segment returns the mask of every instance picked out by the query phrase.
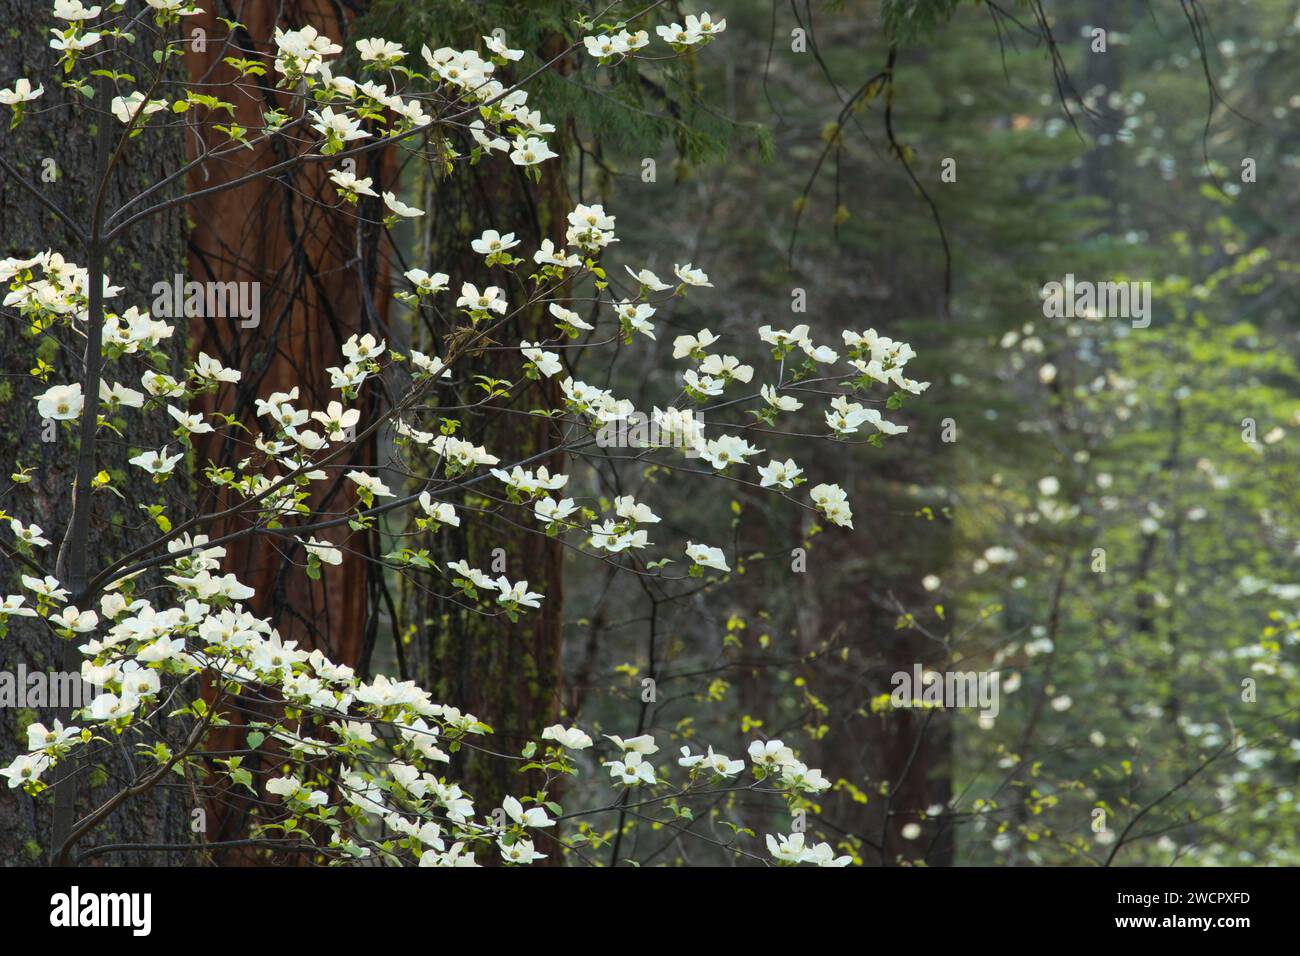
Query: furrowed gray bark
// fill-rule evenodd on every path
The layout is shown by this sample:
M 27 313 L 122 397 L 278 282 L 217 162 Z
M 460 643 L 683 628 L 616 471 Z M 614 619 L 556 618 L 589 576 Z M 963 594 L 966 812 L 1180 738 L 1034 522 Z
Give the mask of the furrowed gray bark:
M 97 341 L 86 341 L 61 328 L 35 337 L 22 321 L 6 314 L 0 340 L 0 509 L 26 522 L 37 522 L 54 544 L 36 553 L 49 572 L 56 574 L 74 594 L 104 561 L 156 537 L 157 530 L 144 514 L 107 492 L 91 492 L 91 478 L 106 469 L 136 502 L 159 500 L 148 476 L 125 461 L 140 449 L 162 447 L 170 438 L 167 420 L 126 410 L 124 440 L 101 429 L 92 454 L 82 455 L 81 428 L 50 427 L 40 419 L 33 397 L 51 384 L 83 382 L 92 416 L 97 386 L 86 387 L 87 360 L 99 354 L 95 321 L 83 328 Z M 185 270 L 184 219 L 177 213 L 149 219 L 111 243 L 81 242 L 40 197 L 64 210 L 89 235 L 105 151 L 126 129 L 90 109 L 92 103 L 58 85 L 63 76 L 48 45 L 49 12 L 21 0 L 0 0 L 0 18 L 9 25 L 0 37 L 0 86 L 22 76 L 45 86 L 44 96 L 28 105 L 26 118 L 15 131 L 0 125 L 0 153 L 10 168 L 0 170 L 0 256 L 29 257 L 48 248 L 93 271 L 94 258 L 123 293 L 106 304 L 115 311 L 134 305 L 148 309 L 152 285 Z M 68 782 L 34 801 L 19 790 L 0 789 L 0 865 L 35 865 L 46 861 L 75 823 L 147 771 L 126 741 L 112 747 L 97 746 L 82 760 L 64 762 L 48 779 Z M 190 842 L 190 803 L 170 784 L 122 804 L 79 843 L 172 844 Z M 180 137 L 148 131 L 122 153 L 102 197 L 107 212 L 185 160 Z M 0 643 L 0 672 L 78 672 L 81 659 L 74 643 L 54 638 L 43 623 L 13 617 L 9 634 Z M 67 707 L 0 706 L 0 766 L 26 750 L 26 727 L 34 721 L 70 720 Z M 134 850 L 96 858 L 99 863 L 168 863 L 183 858 L 175 854 Z M 139 389 L 138 362 L 107 362 L 104 379 Z M 31 572 L 8 560 L 0 560 L 0 589 L 7 594 L 20 592 L 19 574 Z M 160 346 L 179 368 L 187 347 L 183 328 Z M 55 369 L 45 383 L 29 374 L 39 356 Z M 101 87 L 92 105 L 106 112 L 112 93 Z M 30 483 L 15 483 L 10 474 L 30 468 Z M 18 177 L 35 187 L 41 197 L 24 187 Z

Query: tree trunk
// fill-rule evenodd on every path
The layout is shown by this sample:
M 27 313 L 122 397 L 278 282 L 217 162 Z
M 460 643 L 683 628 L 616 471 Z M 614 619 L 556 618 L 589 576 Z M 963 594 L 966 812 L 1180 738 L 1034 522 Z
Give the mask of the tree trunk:
M 244 373 L 240 382 L 205 398 L 204 411 L 215 408 L 236 416 L 256 436 L 268 422 L 255 416 L 254 399 L 298 388 L 297 408 L 321 410 L 338 397 L 326 368 L 343 364 L 341 345 L 355 332 L 387 337 L 388 273 L 377 253 L 381 226 L 357 223 L 357 216 L 374 221 L 384 217 L 375 199 L 342 208 L 328 176 L 332 166 L 321 162 L 206 197 L 192 206 L 189 267 L 196 281 L 259 282 L 260 312 L 256 324 L 210 316 L 196 322 L 193 347 Z M 354 667 L 366 663 L 378 631 L 382 575 L 366 557 L 374 552 L 371 537 L 342 527 L 315 535 L 345 550 L 341 565 L 323 565 L 318 581 L 306 576 L 304 551 L 293 538 L 252 536 L 229 545 L 225 568 L 257 592 L 250 604 L 254 614 L 269 617 L 284 639 L 321 649 L 334 661 Z M 304 0 L 287 4 L 219 4 L 221 15 L 239 19 L 238 46 L 268 53 L 276 25 L 287 29 L 310 25 L 347 47 L 349 19 L 331 3 Z M 349 469 L 374 463 L 373 443 L 366 443 L 335 463 L 308 503 L 315 513 L 347 512 L 355 500 L 342 476 Z M 291 157 L 283 142 L 253 150 L 240 163 L 207 163 L 192 174 L 191 188 L 198 189 L 230 181 Z M 268 55 L 259 94 L 226 96 L 236 103 L 235 121 L 247 127 L 259 125 L 263 109 L 297 107 L 275 87 Z M 205 49 L 188 51 L 187 66 L 192 82 L 229 83 L 238 75 L 221 60 L 231 52 L 220 43 L 209 41 Z M 211 840 L 238 839 L 246 828 L 249 802 L 233 790 L 211 804 L 216 824 Z M 214 435 L 197 447 L 200 461 L 231 465 L 249 454 L 248 446 Z M 391 188 L 389 161 L 373 152 L 357 160 L 357 175 L 375 177 L 376 189 Z M 243 745 L 242 714 L 229 714 L 237 726 L 213 735 L 211 746 Z M 187 20 L 187 28 L 202 27 L 211 38 L 226 33 L 213 11 Z M 200 499 L 207 512 L 228 504 L 221 490 L 207 489 Z M 211 527 L 212 538 L 246 527 L 246 518 L 236 518 Z M 253 854 L 224 855 L 226 864 L 253 860 Z M 368 422 L 370 410 L 362 399 L 362 425 Z M 253 770 L 264 756 L 251 756 Z
M 545 594 L 541 608 L 525 613 L 518 622 L 461 612 L 436 597 L 427 600 L 422 614 L 426 673 L 437 700 L 475 714 L 495 729 L 494 746 L 514 754 L 556 716 L 560 706 L 563 587 L 561 547 L 555 540 L 470 511 L 458 535 L 443 535 L 444 562 L 462 557 L 495 575 L 494 558 L 504 556 L 504 574 L 513 581 L 525 577 L 531 589 Z M 495 168 L 480 167 L 477 186 L 493 198 L 486 207 L 466 204 L 464 212 L 473 216 L 471 229 L 437 244 L 434 264 L 451 275 L 453 291 L 464 281 L 489 282 L 480 263 L 467 254 L 469 240 L 494 223 L 507 224 L 524 242 L 519 254 L 529 256 L 544 237 L 562 246 L 569 203 L 559 159 L 548 164 L 539 187 L 530 186 L 512 165 L 497 159 Z M 495 416 L 484 430 L 470 437 L 506 462 L 528 458 L 556 445 L 549 420 L 517 414 Z M 466 788 L 482 808 L 498 807 L 503 796 L 522 792 L 528 784 L 505 760 L 476 758 L 471 751 L 461 751 L 460 760 Z M 475 373 L 518 380 L 522 363 L 516 350 L 498 350 L 476 354 L 456 376 L 467 383 Z M 492 337 L 503 345 L 545 338 L 554 321 L 542 306 L 517 317 Z M 558 387 L 552 379 L 519 385 L 510 404 L 517 409 L 559 406 Z M 544 464 L 552 473 L 565 471 L 564 456 L 558 455 L 530 464 L 530 469 Z
M 71 431 L 44 427 L 32 398 L 47 386 L 29 374 L 38 354 L 53 366 L 50 384 L 79 381 L 83 342 L 62 328 L 51 332 L 65 347 L 31 335 L 24 323 L 7 314 L 0 349 L 0 508 L 21 520 L 39 524 L 54 544 L 36 554 L 52 574 L 57 544 L 70 519 L 76 447 Z M 46 43 L 52 20 L 43 4 L 37 14 L 26 0 L 0 0 L 0 18 L 9 25 L 0 37 L 0 83 L 24 76 L 45 86 L 44 96 L 31 104 L 19 129 L 0 131 L 0 151 L 18 171 L 76 219 L 87 223 L 97 175 L 94 142 L 97 123 L 110 121 L 107 102 L 94 101 L 98 116 L 79 95 L 60 89 L 55 56 Z M 152 286 L 184 269 L 183 219 L 170 213 L 141 222 L 108 251 L 107 273 L 125 292 L 105 304 L 115 312 L 132 305 L 148 309 Z M 79 842 L 78 849 L 118 843 L 184 843 L 189 840 L 192 803 L 184 784 L 170 783 L 123 805 Z M 87 253 L 32 196 L 0 170 L 0 256 L 27 257 L 50 248 L 84 267 Z M 0 789 L 0 860 L 7 864 L 40 864 L 49 854 L 52 792 L 33 800 L 17 789 Z M 123 412 L 125 441 L 102 431 L 95 468 L 109 470 L 128 495 L 138 501 L 161 500 L 148 475 L 126 462 L 136 449 L 161 447 L 171 439 L 167 417 Z M 137 140 L 118 166 L 106 200 L 111 207 L 146 187 L 184 160 L 180 137 L 153 130 Z M 92 499 L 88 568 L 154 539 L 158 530 L 105 491 Z M 144 769 L 127 747 L 96 746 L 74 763 L 77 793 L 73 811 L 79 819 Z M 47 674 L 63 670 L 65 644 L 31 619 L 12 618 L 8 637 L 0 640 L 0 670 L 13 674 L 20 666 Z M 26 750 L 26 726 L 36 721 L 69 720 L 68 708 L 0 707 L 0 766 Z M 176 863 L 185 857 L 174 853 L 134 851 L 99 855 L 94 862 L 134 865 Z M 106 380 L 139 388 L 138 373 L 127 360 L 106 366 Z M 176 334 L 159 345 L 180 366 L 185 350 L 185 326 L 178 321 Z M 0 567 L 0 589 L 19 594 L 19 565 L 5 560 Z M 9 476 L 21 466 L 32 469 L 29 484 L 14 484 Z M 171 494 L 182 493 L 184 485 L 173 481 Z

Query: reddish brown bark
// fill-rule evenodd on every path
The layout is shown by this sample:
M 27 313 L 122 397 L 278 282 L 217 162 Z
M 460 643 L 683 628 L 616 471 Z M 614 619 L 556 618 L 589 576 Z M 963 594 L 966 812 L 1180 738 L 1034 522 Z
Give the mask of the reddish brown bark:
M 358 250 L 375 247 L 375 226 L 358 225 L 357 215 L 380 220 L 383 214 L 367 207 L 342 207 L 328 178 L 332 164 L 313 163 L 273 178 L 263 178 L 198 200 L 192 207 L 188 280 L 260 282 L 260 315 L 255 326 L 244 328 L 238 318 L 205 317 L 192 322 L 192 347 L 244 372 L 241 382 L 204 397 L 201 409 L 232 412 L 251 430 L 242 444 L 219 437 L 196 445 L 200 463 L 232 465 L 251 454 L 255 463 L 264 459 L 250 444 L 260 429 L 252 400 L 299 388 L 295 407 L 318 410 L 339 397 L 325 369 L 342 364 L 341 345 L 353 333 L 369 331 L 382 338 L 390 282 L 382 259 Z M 250 603 L 255 614 L 270 617 L 284 639 L 322 650 L 337 662 L 354 665 L 363 659 L 368 630 L 368 541 L 343 526 L 314 535 L 346 549 L 342 565 L 322 567 L 320 579 L 313 582 L 302 569 L 306 557 L 294 540 L 282 537 L 250 536 L 227 545 L 226 568 L 257 593 Z M 341 7 L 319 0 L 300 0 L 286 4 L 246 3 L 229 12 L 247 28 L 234 34 L 240 52 L 218 41 L 227 31 L 211 11 L 185 24 L 207 30 L 207 49 L 187 51 L 187 68 L 192 81 L 226 85 L 238 76 L 223 60 L 226 56 L 254 57 L 247 50 L 256 48 L 267 69 L 259 90 L 219 91 L 235 103 L 234 121 L 249 129 L 261 125 L 261 112 L 275 107 L 295 111 L 291 99 L 275 89 L 270 52 L 275 27 L 312 26 L 343 43 L 349 34 Z M 293 147 L 280 143 L 240 152 L 236 161 L 206 162 L 191 174 L 192 191 L 231 181 L 289 158 Z M 369 443 L 336 462 L 309 502 L 315 513 L 343 513 L 353 504 L 340 476 L 349 468 L 374 462 Z M 244 828 L 246 804 L 227 800 L 209 810 L 217 828 L 211 840 L 231 838 Z M 382 156 L 357 159 L 358 175 L 374 175 L 378 185 L 389 171 Z M 200 491 L 200 506 L 211 511 L 233 503 L 223 491 L 209 487 Z M 240 746 L 245 732 L 238 725 L 209 741 L 214 749 Z M 237 517 L 209 529 L 213 539 L 247 527 L 247 518 Z

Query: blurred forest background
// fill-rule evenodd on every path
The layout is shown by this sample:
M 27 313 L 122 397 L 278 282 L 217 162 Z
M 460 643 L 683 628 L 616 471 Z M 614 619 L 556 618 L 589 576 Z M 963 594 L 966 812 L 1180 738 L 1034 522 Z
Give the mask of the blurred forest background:
M 278 277 L 262 298 L 271 329 L 191 328 L 191 343 L 246 371 L 235 414 L 251 418 L 253 396 L 301 382 L 306 404 L 323 408 L 339 344 L 355 331 L 379 330 L 398 348 L 442 353 L 442 327 L 389 300 L 402 271 L 416 267 L 489 282 L 467 242 L 487 228 L 515 229 L 530 253 L 577 202 L 605 203 L 622 238 L 603 263 L 619 282 L 624 262 L 668 274 L 684 245 L 716 287 L 659 313 L 659 340 L 620 352 L 613 391 L 647 410 L 675 391 L 672 337 L 710 328 L 745 362 L 764 354 L 754 329 L 808 323 L 817 342 L 868 327 L 916 347 L 908 374 L 935 384 L 889 415 L 911 429 L 881 446 L 826 446 L 798 463 L 849 492 L 856 534 L 826 527 L 721 480 L 708 497 L 682 493 L 699 485 L 650 468 L 550 461 L 573 476 L 567 495 L 636 494 L 678 531 L 733 553 L 732 571 L 677 587 L 580 559 L 498 511 L 416 546 L 486 566 L 504 539 L 510 572 L 548 594 L 545 609 L 518 624 L 467 618 L 370 561 L 393 547 L 381 528 L 318 582 L 288 576 L 292 555 L 258 550 L 231 557 L 284 633 L 361 669 L 409 676 L 494 726 L 504 750 L 557 719 L 599 734 L 655 733 L 666 759 L 702 739 L 736 757 L 756 737 L 781 738 L 834 784 L 805 805 L 807 833 L 868 865 L 1300 864 L 1300 537 L 1297 234 L 1300 212 L 1300 4 L 1291 0 L 841 0 L 717 0 L 706 7 L 727 29 L 705 54 L 602 68 L 579 50 L 531 85 L 530 105 L 556 124 L 559 160 L 536 185 L 503 163 L 446 179 L 395 150 L 363 168 L 430 213 L 392 232 L 338 221 L 260 186 L 224 194 L 189 221 L 188 270 L 200 278 Z M 550 57 L 582 35 L 573 18 L 605 7 L 566 0 L 294 0 L 281 4 L 220 1 L 214 13 L 239 19 L 262 45 L 276 23 L 312 23 L 346 44 L 362 36 L 465 49 L 499 26 L 509 45 Z M 727 865 L 734 831 L 788 832 L 792 822 L 728 797 L 565 824 L 563 836 L 585 838 L 584 860 Z M 1044 318 L 1040 289 L 1067 276 L 1153 283 L 1150 327 L 1115 318 Z M 937 671 L 997 671 L 1000 713 L 891 707 L 891 675 L 916 663 Z M 520 785 L 461 753 L 458 769 L 483 807 Z M 546 450 L 546 425 L 506 416 L 510 433 L 466 436 L 492 447 Z M 37 824 L 26 809 L 5 813 L 4 857 L 16 860 Z M 591 757 L 564 806 L 598 803 L 606 777 Z M 220 808 L 218 840 L 239 834 L 251 810 L 233 799 Z M 160 839 L 156 813 L 115 823 L 124 838 Z M 0 47 L 0 64 L 42 56 L 14 30 Z M 169 277 L 179 251 L 156 244 L 144 272 Z M 324 176 L 306 171 L 293 186 L 303 200 L 330 191 Z M 652 22 L 668 22 L 700 8 L 667 4 Z M 645 4 L 619 3 L 596 22 L 630 16 Z M 808 403 L 805 432 L 825 433 L 816 403 Z M 382 463 L 387 449 L 373 444 L 356 460 Z
M 1300 597 L 1296 262 L 1298 5 L 1290 2 L 810 3 L 718 3 L 728 23 L 724 56 L 700 58 L 694 74 L 651 86 L 577 100 L 571 186 L 583 199 L 606 198 L 641 250 L 689 237 L 727 306 L 686 306 L 669 320 L 681 333 L 809 322 L 818 341 L 840 328 L 874 329 L 915 344 L 914 375 L 936 384 L 900 411 L 912 431 L 877 450 L 854 447 L 815 463 L 851 493 L 857 534 L 834 534 L 738 493 L 730 508 L 760 522 L 734 543 L 745 557 L 729 580 L 674 606 L 638 583 L 610 582 L 575 563 L 566 586 L 566 701 L 613 733 L 628 723 L 681 738 L 782 737 L 836 782 L 809 810 L 809 831 L 869 864 L 1294 864 L 1300 851 L 1297 602 Z M 1003 691 L 999 716 L 890 708 L 890 674 L 917 661 L 937 670 L 998 670 Z M 1065 275 L 1153 283 L 1153 321 L 1143 330 L 1122 319 L 1044 319 L 1038 290 Z M 717 518 L 717 502 L 682 500 L 652 472 L 635 491 L 686 529 Z M 781 825 L 720 805 L 706 827 Z M 655 394 L 642 363 L 628 362 L 625 395 Z M 683 842 L 642 830 L 669 857 L 693 858 Z M 657 679 L 658 703 L 640 704 L 640 678 Z M 807 548 L 807 573 L 792 571 L 791 548 Z M 807 290 L 807 315 L 790 315 L 793 292 Z M 658 182 L 642 182 L 644 156 L 657 159 Z M 1093 27 L 1106 30 L 1106 52 L 1093 52 Z M 942 181 L 947 158 L 955 160 L 956 182 Z
M 782 737 L 835 782 L 831 792 L 807 804 L 809 831 L 867 864 L 1256 864 L 1297 862 L 1300 685 L 1296 684 L 1298 571 L 1296 236 L 1298 4 L 1283 2 L 1166 3 L 738 2 L 711 7 L 728 25 L 720 54 L 656 69 L 577 70 L 542 83 L 534 102 L 568 116 L 565 189 L 573 200 L 602 201 L 618 216 L 626 261 L 669 269 L 653 252 L 688 242 L 721 293 L 666 316 L 653 363 L 629 356 L 615 392 L 646 408 L 664 391 L 672 337 L 707 327 L 744 347 L 753 327 L 807 322 L 820 342 L 841 328 L 875 329 L 916 345 L 915 375 L 936 384 L 899 411 L 911 432 L 879 449 L 852 446 L 814 463 L 850 491 L 858 534 L 835 534 L 745 493 L 682 499 L 672 478 L 649 469 L 629 488 L 598 467 L 584 477 L 592 494 L 634 493 L 679 527 L 734 544 L 741 559 L 727 579 L 684 595 L 566 561 L 562 663 L 552 707 L 603 732 L 651 731 L 676 743 Z M 1000 715 L 892 709 L 890 675 L 917 662 L 937 670 L 997 670 L 1002 691 Z M 1153 283 L 1153 322 L 1142 330 L 1121 319 L 1044 319 L 1039 289 L 1066 275 Z M 727 843 L 732 826 L 782 827 L 730 800 L 692 809 L 689 826 Z M 663 821 L 625 820 L 664 862 L 727 862 L 679 838 Z M 563 28 L 570 4 L 529 3 L 517 29 L 534 49 Z M 373 23 L 421 36 L 452 21 L 378 3 Z M 484 3 L 484 28 L 524 8 Z M 656 680 L 656 701 L 642 701 L 644 678 Z M 1106 52 L 1093 52 L 1095 27 L 1106 30 Z M 593 839 L 615 835 L 593 822 Z

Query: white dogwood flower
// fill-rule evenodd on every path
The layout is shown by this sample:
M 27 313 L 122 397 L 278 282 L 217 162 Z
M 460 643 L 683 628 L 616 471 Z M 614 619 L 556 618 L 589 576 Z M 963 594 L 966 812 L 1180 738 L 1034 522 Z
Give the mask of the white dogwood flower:
M 685 549 L 685 553 L 696 564 L 702 567 L 709 567 L 724 571 L 730 571 L 723 552 L 720 548 L 688 542 Z
M 73 420 L 79 417 L 84 407 L 84 399 L 80 382 L 71 385 L 53 386 L 36 397 L 38 413 L 43 417 L 57 421 L 66 420 Z

